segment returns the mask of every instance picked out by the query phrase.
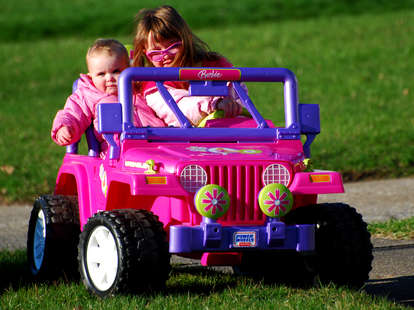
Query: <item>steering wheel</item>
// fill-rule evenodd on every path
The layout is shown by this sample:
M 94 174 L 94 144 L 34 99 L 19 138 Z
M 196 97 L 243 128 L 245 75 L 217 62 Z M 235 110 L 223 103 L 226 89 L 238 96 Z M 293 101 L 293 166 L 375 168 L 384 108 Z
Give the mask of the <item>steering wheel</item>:
M 204 117 L 198 125 L 197 127 L 202 128 L 204 128 L 206 125 L 208 120 L 212 120 L 216 119 L 225 118 L 225 114 L 223 110 L 217 110 Z M 243 108 L 240 114 L 237 116 L 242 116 L 251 118 L 251 116 L 247 109 Z

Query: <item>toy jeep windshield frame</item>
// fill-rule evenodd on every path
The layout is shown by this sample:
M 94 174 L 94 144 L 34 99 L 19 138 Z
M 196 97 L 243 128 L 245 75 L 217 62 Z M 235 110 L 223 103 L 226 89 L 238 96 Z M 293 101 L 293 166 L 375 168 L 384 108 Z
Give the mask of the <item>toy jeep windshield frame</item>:
M 112 136 L 116 133 L 122 133 L 121 139 L 141 139 L 150 141 L 165 142 L 272 142 L 279 140 L 300 140 L 301 134 L 306 135 L 308 140 L 303 145 L 305 157 L 310 157 L 310 145 L 320 131 L 319 108 L 318 104 L 299 104 L 296 77 L 290 70 L 283 68 L 139 68 L 135 67 L 124 70 L 119 79 L 119 98 L 120 104 L 100 104 L 99 109 L 99 131 L 103 133 L 110 145 L 109 159 L 118 159 L 120 152 L 119 147 L 114 141 Z M 181 111 L 163 84 L 164 81 L 190 81 L 189 96 L 227 96 L 228 92 L 227 82 L 232 82 L 234 89 L 244 106 L 256 123 L 256 128 L 194 128 Z M 132 120 L 132 105 L 133 81 L 151 81 L 156 80 L 156 84 L 162 96 L 179 121 L 181 127 L 167 128 L 134 127 Z M 266 121 L 257 110 L 241 85 L 240 82 L 282 82 L 284 89 L 285 127 L 270 128 Z

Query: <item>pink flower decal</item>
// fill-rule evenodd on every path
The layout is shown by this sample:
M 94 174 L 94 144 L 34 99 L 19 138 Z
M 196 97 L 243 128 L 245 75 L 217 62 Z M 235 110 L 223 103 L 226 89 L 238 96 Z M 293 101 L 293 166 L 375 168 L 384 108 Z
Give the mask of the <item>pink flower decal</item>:
M 272 218 L 276 218 L 284 216 L 290 211 L 293 205 L 293 196 L 287 187 L 281 184 L 277 183 L 272 183 L 265 186 L 260 192 L 258 197 L 258 201 L 260 206 L 261 211 L 266 215 Z
M 290 202 L 289 199 L 288 194 L 284 191 L 281 196 L 280 194 L 280 190 L 276 189 L 275 193 L 269 191 L 268 194 L 268 198 L 269 196 L 270 200 L 266 200 L 265 199 L 264 204 L 270 206 L 267 210 L 270 214 L 274 210 L 275 210 L 275 214 L 277 217 L 280 213 L 281 210 L 284 214 L 285 213 L 289 207 Z
M 222 192 L 218 193 L 218 189 L 213 187 L 212 192 L 208 191 L 204 192 L 206 197 L 207 195 L 208 199 L 202 199 L 202 203 L 207 204 L 209 204 L 204 208 L 205 212 L 207 212 L 211 209 L 211 215 L 215 215 L 218 208 L 219 212 L 223 212 L 224 208 L 227 203 L 227 201 L 222 199 L 225 194 Z

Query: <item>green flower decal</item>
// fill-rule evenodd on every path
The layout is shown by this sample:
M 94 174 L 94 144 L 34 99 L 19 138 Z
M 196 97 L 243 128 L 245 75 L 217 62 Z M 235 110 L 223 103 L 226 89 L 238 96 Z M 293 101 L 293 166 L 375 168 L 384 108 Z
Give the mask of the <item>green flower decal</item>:
M 266 185 L 260 192 L 258 198 L 260 207 L 263 213 L 270 217 L 275 218 L 283 217 L 285 215 L 290 211 L 293 205 L 293 196 L 287 187 L 281 184 L 275 183 Z
M 212 219 L 217 219 L 225 214 L 228 210 L 230 203 L 230 198 L 226 190 L 222 187 L 218 185 L 214 184 L 210 184 L 204 186 L 198 190 L 194 198 L 194 202 L 197 210 L 202 216 Z

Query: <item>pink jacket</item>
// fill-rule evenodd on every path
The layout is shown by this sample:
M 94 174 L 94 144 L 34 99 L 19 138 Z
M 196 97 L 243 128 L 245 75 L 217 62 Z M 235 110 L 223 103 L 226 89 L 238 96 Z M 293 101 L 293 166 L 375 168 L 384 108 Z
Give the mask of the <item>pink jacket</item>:
M 78 82 L 76 91 L 68 97 L 63 110 L 58 111 L 53 122 L 51 133 L 52 139 L 56 142 L 56 134 L 59 129 L 64 126 L 69 126 L 73 128 L 74 134 L 74 142 L 78 141 L 89 126 L 93 122 L 95 130 L 95 135 L 101 144 L 101 150 L 105 151 L 108 147 L 101 134 L 98 133 L 97 107 L 98 103 L 113 103 L 118 102 L 117 96 L 107 94 L 97 89 L 89 76 L 85 74 L 81 74 Z M 164 122 L 157 118 L 153 111 L 147 105 L 141 96 L 137 95 L 134 98 L 134 122 L 136 126 L 148 126 L 161 127 L 165 126 Z
M 196 96 L 192 97 L 188 96 L 188 89 L 185 87 L 183 82 L 165 82 L 164 85 L 174 99 L 181 110 L 193 125 L 198 125 L 204 117 L 216 110 L 216 103 L 223 97 L 201 96 Z M 153 82 L 143 83 L 143 89 L 142 91 L 148 106 L 154 110 L 157 116 L 169 126 L 179 127 L 179 123 L 173 112 L 169 108 L 164 101 L 161 95 Z M 221 58 L 217 61 L 204 62 L 203 67 L 232 67 L 232 64 L 224 58 Z M 234 92 L 231 92 L 231 98 L 235 96 Z
M 154 112 L 147 104 L 143 96 L 139 94 L 134 94 L 133 98 L 134 110 L 134 125 L 138 127 L 142 126 L 143 128 L 148 126 L 153 127 L 166 127 L 165 122 L 156 116 Z
M 188 89 L 179 89 L 172 87 L 167 84 L 166 87 L 169 92 L 176 102 L 180 109 L 193 125 L 198 125 L 204 117 L 216 110 L 216 104 L 222 97 L 201 96 L 193 97 L 188 96 Z M 156 114 L 163 121 L 169 126 L 179 127 L 180 125 L 174 113 L 169 108 L 158 91 L 155 89 L 144 93 L 147 104 Z

